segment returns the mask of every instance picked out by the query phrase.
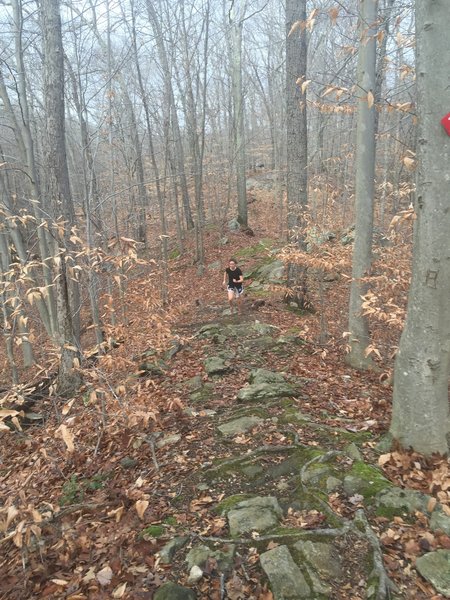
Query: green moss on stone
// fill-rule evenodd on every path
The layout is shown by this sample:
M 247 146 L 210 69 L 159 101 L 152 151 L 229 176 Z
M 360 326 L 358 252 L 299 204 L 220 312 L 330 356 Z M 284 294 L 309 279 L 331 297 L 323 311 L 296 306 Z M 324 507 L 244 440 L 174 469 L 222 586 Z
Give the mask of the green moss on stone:
M 215 513 L 221 515 L 226 514 L 236 506 L 236 505 L 245 500 L 251 499 L 253 496 L 250 494 L 237 494 L 228 497 L 224 499 L 218 504 L 213 509 Z
M 146 537 L 157 538 L 162 537 L 165 533 L 165 527 L 162 525 L 151 525 L 143 529 L 141 533 L 141 537 Z

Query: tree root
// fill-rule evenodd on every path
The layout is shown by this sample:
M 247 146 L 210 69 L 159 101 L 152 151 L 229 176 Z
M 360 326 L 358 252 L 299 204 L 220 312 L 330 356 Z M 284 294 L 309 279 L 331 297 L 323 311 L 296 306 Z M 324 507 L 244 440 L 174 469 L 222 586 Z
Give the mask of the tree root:
M 373 553 L 373 568 L 372 572 L 369 576 L 369 580 L 373 577 L 377 577 L 378 583 L 374 600 L 389 600 L 392 592 L 398 591 L 394 583 L 388 576 L 383 563 L 383 557 L 378 538 L 372 529 L 363 510 L 361 509 L 356 512 L 353 524 L 353 529 L 361 536 L 363 532 L 358 528 L 359 523 L 364 529 L 363 537 L 370 543 Z
M 241 456 L 229 459 L 222 462 L 216 465 L 211 466 L 208 470 L 213 471 L 218 471 L 226 467 L 246 461 L 262 454 L 290 452 L 294 450 L 308 448 L 300 444 L 293 444 L 291 445 L 283 445 L 273 446 L 267 445 L 261 446 L 250 452 Z

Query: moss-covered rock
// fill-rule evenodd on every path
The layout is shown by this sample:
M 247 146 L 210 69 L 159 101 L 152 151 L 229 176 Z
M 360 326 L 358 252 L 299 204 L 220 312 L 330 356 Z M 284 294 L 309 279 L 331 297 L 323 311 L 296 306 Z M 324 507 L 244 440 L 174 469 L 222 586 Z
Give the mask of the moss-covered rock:
M 405 489 L 392 486 L 382 490 L 376 495 L 375 500 L 376 512 L 378 516 L 383 516 L 388 518 L 408 514 L 412 514 L 416 511 L 427 513 L 428 504 L 431 497 L 421 492 L 415 490 Z
M 221 548 L 211 548 L 206 545 L 202 544 L 193 547 L 186 556 L 186 561 L 188 565 L 188 570 L 192 569 L 193 566 L 197 566 L 204 570 L 207 561 L 212 558 L 216 560 L 219 568 L 222 571 L 227 571 L 231 569 L 233 563 L 235 551 L 235 545 L 225 545 Z
M 293 396 L 297 393 L 294 387 L 287 383 L 279 383 L 275 384 L 267 383 L 261 383 L 257 384 L 252 384 L 239 390 L 237 396 L 237 400 L 241 402 L 262 402 L 268 400 L 290 396 Z
M 167 582 L 158 589 L 154 595 L 154 600 L 195 600 L 196 596 L 194 592 L 190 589 L 181 586 L 172 582 Z
M 379 469 L 362 461 L 355 461 L 352 466 L 349 472 L 345 477 L 343 483 L 343 488 L 347 495 L 351 496 L 355 494 L 361 494 L 366 500 L 373 497 L 384 489 L 391 487 L 392 484 L 384 477 Z
M 236 536 L 254 531 L 261 532 L 265 531 L 277 525 L 282 515 L 282 511 L 275 497 L 255 497 L 240 502 L 231 510 L 227 514 L 231 535 Z
M 224 359 L 218 356 L 214 356 L 206 359 L 204 363 L 205 370 L 208 375 L 221 375 L 225 373 L 229 370 L 229 366 L 226 363 Z

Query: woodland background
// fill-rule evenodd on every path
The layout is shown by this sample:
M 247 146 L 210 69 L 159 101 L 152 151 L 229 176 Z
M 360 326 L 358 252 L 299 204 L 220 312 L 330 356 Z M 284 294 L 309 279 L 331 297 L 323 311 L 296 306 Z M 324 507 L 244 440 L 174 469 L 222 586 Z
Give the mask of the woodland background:
M 400 0 L 285 2 L 253 0 L 105 1 L 11 0 L 0 5 L 0 248 L 3 325 L 1 424 L 6 452 L 0 482 L 5 495 L 3 533 L 11 566 L 23 564 L 39 597 L 59 593 L 66 576 L 32 575 L 23 550 L 43 534 L 36 510 L 39 486 L 52 507 L 59 503 L 46 480 L 61 494 L 75 472 L 80 479 L 84 460 L 115 462 L 128 452 L 135 435 L 148 428 L 171 430 L 186 409 L 186 399 L 139 364 L 148 349 L 161 354 L 186 343 L 196 328 L 222 310 L 221 269 L 237 251 L 246 276 L 260 259 L 284 261 L 286 275 L 264 292 L 250 291 L 246 309 L 286 330 L 296 326 L 313 349 L 311 361 L 288 368 L 322 374 L 311 393 L 317 400 L 316 409 L 333 401 L 337 412 L 379 435 L 389 430 L 394 360 L 404 322 L 411 273 L 418 134 L 414 5 Z M 382 465 L 393 480 L 431 493 L 448 508 L 448 463 L 445 459 L 448 405 L 442 401 L 432 424 L 438 441 L 403 443 L 424 454 L 394 450 Z M 424 549 L 423 537 L 406 529 L 392 534 L 405 567 Z M 362 395 L 349 410 L 342 387 L 349 382 L 373 395 L 373 404 Z M 427 583 L 407 582 L 403 571 L 396 576 L 412 599 L 418 584 L 425 599 L 436 594 Z M 187 362 L 166 374 L 171 382 L 198 374 L 199 364 Z M 446 539 L 427 538 L 428 547 L 448 548 Z M 405 423 L 416 422 L 419 409 L 405 410 Z M 20 571 L 10 570 L 11 591 L 18 585 Z M 129 489 L 123 472 L 114 485 Z M 127 501 L 141 501 L 134 489 Z M 168 509 L 160 505 L 158 519 Z

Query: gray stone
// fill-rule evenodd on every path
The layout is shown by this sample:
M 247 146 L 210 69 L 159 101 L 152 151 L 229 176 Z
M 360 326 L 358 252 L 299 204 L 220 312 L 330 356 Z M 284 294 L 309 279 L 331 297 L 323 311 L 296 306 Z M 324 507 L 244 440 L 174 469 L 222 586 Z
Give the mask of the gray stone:
M 124 458 L 120 460 L 120 465 L 125 469 L 129 469 L 133 468 L 137 466 L 138 462 L 136 459 L 129 457 L 124 457 Z
M 246 286 L 253 289 L 257 289 L 262 287 L 262 285 L 260 281 L 254 280 L 250 285 Z
M 188 583 L 191 584 L 195 584 L 199 582 L 203 575 L 203 571 L 196 565 L 194 565 L 190 570 L 188 579 Z
M 187 542 L 189 538 L 186 536 L 182 536 L 171 539 L 159 552 L 160 560 L 161 564 L 169 564 L 172 562 L 173 558 L 177 551 L 183 547 Z
M 172 582 L 167 582 L 160 587 L 153 596 L 154 600 L 195 600 L 196 596 L 194 592 L 190 589 L 181 586 Z
M 393 442 L 393 438 L 391 434 L 387 433 L 380 438 L 375 447 L 375 450 L 381 454 L 384 454 L 390 452 Z
M 254 531 L 261 532 L 278 525 L 280 519 L 282 515 L 282 511 L 275 497 L 255 497 L 238 503 L 228 514 L 228 519 L 231 535 L 234 536 Z
M 185 381 L 184 380 L 184 385 L 193 392 L 199 390 L 203 385 L 203 381 L 201 375 L 197 375 Z
M 260 559 L 261 565 L 269 580 L 275 600 L 295 600 L 311 597 L 311 591 L 302 572 L 298 566 L 294 561 L 287 546 L 282 545 L 261 554 Z
M 241 227 L 237 219 L 233 219 L 229 221 L 228 226 L 229 230 L 232 231 L 239 231 Z
M 202 387 L 192 392 L 189 396 L 190 400 L 195 403 L 204 403 L 211 399 L 213 392 L 213 385 L 210 383 L 205 383 Z
M 450 518 L 440 507 L 436 507 L 431 516 L 430 523 L 430 527 L 432 531 L 440 530 L 450 536 Z
M 252 328 L 260 335 L 269 335 L 277 333 L 279 330 L 279 328 L 275 326 L 269 324 L 263 323 L 257 321 L 253 324 Z
M 209 559 L 213 559 L 217 561 L 218 566 L 221 571 L 225 571 L 230 570 L 233 563 L 235 550 L 235 546 L 231 545 L 225 546 L 223 550 L 217 549 L 212 549 L 205 545 L 197 545 L 190 550 L 186 556 L 186 561 L 188 565 L 188 569 L 191 570 L 194 565 L 204 570 L 207 560 Z
M 358 448 L 354 442 L 353 442 L 349 444 L 344 448 L 344 451 L 348 456 L 354 460 L 360 461 L 364 460 Z
M 321 580 L 315 572 L 314 570 L 305 565 L 305 566 L 312 589 L 315 594 L 324 596 L 328 599 L 332 593 L 332 586 L 329 584 Z
M 181 434 L 171 434 L 173 435 L 168 435 L 159 440 L 155 443 L 156 448 L 160 449 L 166 446 L 175 444 L 179 442 L 181 438 Z
M 327 465 L 314 463 L 302 473 L 302 482 L 307 485 L 311 486 L 322 487 L 323 483 L 327 482 L 331 474 L 331 467 Z
M 209 264 L 207 267 L 208 270 L 218 270 L 222 268 L 222 264 L 221 261 L 217 260 Z
M 430 582 L 437 591 L 445 596 L 445 597 L 450 598 L 450 550 L 438 550 L 426 554 L 416 559 L 416 569 L 426 580 Z
M 376 504 L 378 508 L 391 510 L 391 511 L 400 513 L 413 513 L 416 511 L 420 511 L 426 513 L 429 500 L 432 497 L 416 490 L 402 489 L 397 487 L 393 487 L 383 490 L 376 495 Z
M 168 367 L 162 362 L 164 361 L 159 361 L 159 364 L 151 362 L 144 362 L 139 365 L 139 371 L 141 376 L 147 376 L 160 377 L 164 375 L 164 369 Z
M 245 416 L 218 426 L 218 430 L 219 430 L 221 434 L 227 437 L 236 435 L 247 431 L 251 429 L 263 421 L 263 420 L 258 417 L 254 416 Z
M 264 469 L 259 465 L 249 465 L 247 466 L 243 466 L 241 469 L 242 473 L 249 479 L 254 479 L 259 475 L 261 475 L 264 471 Z
M 221 328 L 220 324 L 216 323 L 211 323 L 213 324 L 208 324 L 201 327 L 199 331 L 198 330 L 197 335 L 203 337 L 207 337 L 220 333 Z
M 259 268 L 257 274 L 257 279 L 271 283 L 279 283 L 283 281 L 285 271 L 285 267 L 283 262 L 279 260 L 275 260 Z
M 205 369 L 208 375 L 218 375 L 223 374 L 229 370 L 229 368 L 223 359 L 219 357 L 215 356 L 216 357 L 210 357 L 206 359 L 204 363 Z
M 342 483 L 341 480 L 336 477 L 332 476 L 329 476 L 326 481 L 326 491 L 330 493 L 341 487 Z
M 169 361 L 174 358 L 174 356 L 184 348 L 184 345 L 179 340 L 175 339 L 171 342 L 169 349 L 164 353 L 164 359 L 168 361 Z
M 306 560 L 319 575 L 327 580 L 338 579 L 341 575 L 341 566 L 339 556 L 332 544 L 320 542 L 313 542 L 308 540 L 297 542 L 294 547 Z
M 237 397 L 238 401 L 245 402 L 256 402 L 273 399 L 292 396 L 295 395 L 295 389 L 290 385 L 286 383 L 278 383 L 274 384 L 264 383 L 252 384 L 239 390 Z
M 253 384 L 268 383 L 285 383 L 285 378 L 281 373 L 268 370 L 261 368 L 251 371 L 249 378 L 249 382 Z

